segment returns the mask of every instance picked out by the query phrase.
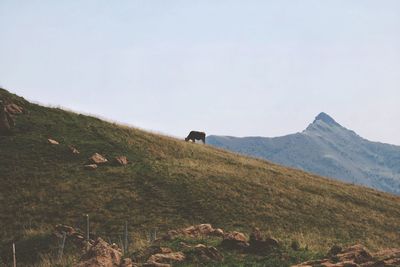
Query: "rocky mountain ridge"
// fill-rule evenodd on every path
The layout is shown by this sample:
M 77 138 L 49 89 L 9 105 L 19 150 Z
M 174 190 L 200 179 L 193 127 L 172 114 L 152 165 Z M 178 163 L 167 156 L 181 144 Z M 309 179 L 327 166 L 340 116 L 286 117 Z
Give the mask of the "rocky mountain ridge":
M 342 126 L 326 113 L 320 113 L 310 125 L 302 132 L 274 138 L 260 137 L 246 137 L 240 138 L 229 136 L 218 136 L 212 135 L 207 138 L 207 143 L 211 145 L 247 155 L 265 159 L 283 165 L 300 169 L 320 175 L 333 178 L 342 181 L 366 186 L 391 193 L 400 194 L 400 147 L 392 145 L 369 141 L 361 137 L 354 132 Z

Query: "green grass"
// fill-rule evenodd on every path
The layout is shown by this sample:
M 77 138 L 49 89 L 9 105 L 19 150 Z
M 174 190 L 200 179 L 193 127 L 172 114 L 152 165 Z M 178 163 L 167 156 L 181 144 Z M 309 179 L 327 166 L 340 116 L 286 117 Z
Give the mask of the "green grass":
M 272 236 L 286 240 L 295 239 L 315 250 L 323 251 L 333 244 L 349 244 L 360 242 L 372 249 L 399 246 L 400 197 L 358 186 L 338 182 L 260 160 L 242 156 L 205 145 L 194 144 L 132 128 L 124 127 L 92 117 L 81 115 L 55 108 L 49 108 L 30 103 L 0 88 L 0 98 L 12 101 L 24 107 L 27 112 L 17 117 L 15 133 L 11 136 L 0 136 L 0 229 L 1 245 L 20 240 L 26 228 L 49 228 L 60 222 L 85 229 L 85 214 L 90 214 L 92 232 L 114 239 L 122 231 L 125 221 L 129 222 L 130 231 L 139 234 L 156 227 L 160 231 L 177 228 L 197 223 L 209 223 L 228 230 L 243 230 L 248 232 L 255 225 Z M 96 152 L 101 153 L 110 159 L 118 155 L 126 155 L 132 163 L 125 167 L 103 166 L 94 171 L 83 170 L 83 166 L 89 156 Z M 68 150 L 68 145 L 75 145 L 81 153 L 73 156 Z M 54 146 L 47 144 L 47 137 L 60 141 L 60 145 Z

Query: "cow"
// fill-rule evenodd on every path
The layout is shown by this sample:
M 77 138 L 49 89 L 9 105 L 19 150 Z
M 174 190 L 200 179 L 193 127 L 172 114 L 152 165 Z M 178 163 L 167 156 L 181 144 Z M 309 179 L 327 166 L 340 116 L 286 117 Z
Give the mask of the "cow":
M 195 131 L 191 131 L 187 137 L 185 139 L 186 142 L 190 140 L 194 142 L 196 141 L 194 140 L 201 140 L 205 145 L 205 140 L 206 134 L 203 132 Z

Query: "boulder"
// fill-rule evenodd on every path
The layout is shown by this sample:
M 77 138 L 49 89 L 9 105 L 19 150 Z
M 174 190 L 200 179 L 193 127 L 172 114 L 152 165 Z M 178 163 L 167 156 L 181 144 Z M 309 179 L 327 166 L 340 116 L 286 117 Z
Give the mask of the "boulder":
M 89 159 L 89 162 L 93 164 L 97 164 L 98 165 L 107 163 L 108 161 L 105 157 L 98 153 L 93 154 Z
M 353 261 L 353 262 L 358 264 L 365 263 L 370 261 L 374 258 L 373 257 L 369 251 L 363 246 L 359 244 L 352 246 L 345 249 L 336 255 L 336 258 L 340 261 L 344 262 L 345 261 Z
M 216 229 L 214 229 L 213 233 L 212 231 L 212 235 L 219 237 L 223 237 L 224 235 L 224 231 L 222 229 L 218 228 Z
M 158 253 L 150 256 L 150 257 L 147 262 L 150 263 L 155 263 L 153 262 L 160 263 L 166 263 L 170 264 L 175 262 L 182 262 L 184 261 L 186 257 L 185 256 L 182 252 L 170 252 L 168 253 Z
M 341 253 L 343 249 L 342 247 L 337 245 L 333 245 L 328 252 L 328 257 L 336 256 L 337 254 Z
M 260 229 L 256 227 L 256 228 L 253 229 L 252 233 L 251 233 L 249 238 L 250 242 L 255 241 L 261 241 L 262 239 L 262 235 Z
M 118 165 L 123 166 L 128 164 L 128 160 L 126 156 L 118 156 L 114 158 L 114 161 L 116 165 Z
M 244 249 L 248 247 L 249 245 L 246 238 L 244 234 L 239 232 L 233 231 L 234 232 L 226 233 L 224 236 L 224 238 L 221 243 L 221 246 L 227 249 Z
M 206 246 L 202 244 L 199 244 L 194 247 L 193 253 L 196 258 L 203 262 L 211 261 L 215 261 L 217 262 L 222 261 L 224 257 L 223 256 L 215 247 L 210 246 Z
M 59 142 L 53 139 L 49 139 L 51 138 L 47 139 L 49 144 L 54 145 L 59 145 Z
M 98 168 L 98 165 L 96 164 L 89 164 L 87 165 L 86 165 L 83 167 L 87 170 L 94 170 Z
M 294 267 L 322 266 L 327 267 L 371 267 L 392 266 L 396 265 L 386 265 L 385 260 L 379 260 L 368 251 L 364 246 L 358 244 L 344 249 L 342 249 L 339 247 L 332 247 L 328 254 L 329 259 L 324 259 L 312 261 L 305 262 L 297 265 L 291 266 Z
M 23 108 L 13 103 L 6 105 L 5 108 L 7 112 L 13 115 L 15 115 L 22 114 L 23 112 Z
M 122 254 L 121 251 L 113 248 L 106 242 L 100 238 L 98 238 L 85 254 L 81 258 L 78 263 L 74 267 L 119 267 L 121 263 L 121 258 Z
M 138 265 L 134 264 L 130 258 L 124 258 L 121 262 L 120 267 L 134 267 Z
M 269 238 L 263 239 L 261 232 L 258 228 L 254 228 L 252 233 L 250 235 L 249 243 L 248 252 L 260 254 L 264 254 L 269 253 L 273 250 L 279 248 L 279 241 L 273 238 Z
M 86 240 L 83 233 L 78 231 L 72 227 L 65 225 L 60 224 L 56 225 L 54 234 L 59 238 L 62 238 L 65 232 L 67 238 L 73 242 L 73 243 L 79 247 L 85 247 L 89 242 L 89 245 L 94 243 L 94 241 L 92 240 Z
M 145 254 L 149 255 L 150 256 L 154 254 L 165 254 L 174 252 L 169 248 L 168 247 L 154 246 L 150 246 L 145 250 Z
M 15 122 L 13 118 L 4 105 L 2 100 L 0 100 L 0 135 L 8 135 L 12 133 L 12 129 L 14 128 L 15 124 Z
M 144 267 L 171 267 L 171 265 L 169 264 L 162 263 L 152 262 L 148 262 L 141 265 Z
M 381 262 L 387 265 L 388 266 L 400 266 L 400 249 L 386 249 L 372 255 L 375 257 Z
M 224 233 L 222 229 L 214 229 L 211 224 L 201 224 L 197 225 L 194 225 L 186 228 L 175 230 L 171 230 L 166 233 L 162 238 L 164 240 L 171 240 L 179 236 L 182 236 L 194 238 L 198 237 L 207 236 L 212 236 L 223 237 Z
M 74 154 L 80 154 L 79 150 L 73 146 L 69 145 L 68 147 L 71 153 Z

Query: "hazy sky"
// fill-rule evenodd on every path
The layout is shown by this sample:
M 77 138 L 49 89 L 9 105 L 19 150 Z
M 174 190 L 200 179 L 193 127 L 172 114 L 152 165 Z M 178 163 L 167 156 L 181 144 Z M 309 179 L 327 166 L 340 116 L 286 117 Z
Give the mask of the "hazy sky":
M 193 129 L 203 130 L 210 134 L 245 136 L 278 136 L 303 130 L 319 112 L 325 111 L 343 125 L 370 139 L 400 145 L 400 0 L 278 0 L 274 1 L 230 0 L 162 0 L 98 1 L 80 0 L 36 1 L 0 0 L 0 86 L 31 100 L 50 105 L 57 105 L 81 112 L 94 114 L 147 129 L 181 137 Z

